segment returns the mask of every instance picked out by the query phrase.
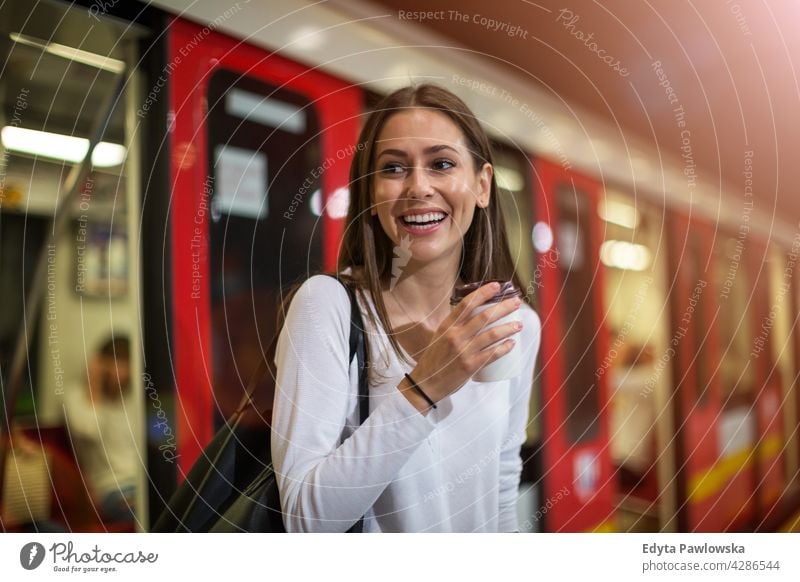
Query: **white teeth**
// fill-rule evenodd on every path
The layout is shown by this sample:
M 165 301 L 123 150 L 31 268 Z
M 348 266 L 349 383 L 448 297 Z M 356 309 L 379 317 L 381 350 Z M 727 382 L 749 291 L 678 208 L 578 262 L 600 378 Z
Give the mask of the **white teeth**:
M 442 212 L 432 212 L 420 215 L 410 215 L 403 217 L 403 220 L 408 223 L 423 223 L 445 219 L 446 214 Z

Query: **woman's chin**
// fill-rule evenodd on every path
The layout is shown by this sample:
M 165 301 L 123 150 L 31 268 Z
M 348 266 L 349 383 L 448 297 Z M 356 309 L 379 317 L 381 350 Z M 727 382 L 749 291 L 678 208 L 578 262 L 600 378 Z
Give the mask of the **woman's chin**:
M 459 249 L 452 248 L 439 243 L 418 241 L 413 244 L 410 253 L 403 254 L 399 249 L 395 250 L 393 261 L 393 266 L 399 266 L 401 270 L 405 268 L 416 267 L 420 267 L 432 263 L 444 261 Z

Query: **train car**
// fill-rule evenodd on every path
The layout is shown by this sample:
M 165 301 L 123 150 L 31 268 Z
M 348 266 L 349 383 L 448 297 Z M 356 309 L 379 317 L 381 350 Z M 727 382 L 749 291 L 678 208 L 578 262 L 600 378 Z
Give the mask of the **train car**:
M 381 94 L 410 81 L 435 80 L 459 94 L 478 112 L 493 137 L 498 181 L 513 254 L 543 323 L 518 508 L 522 531 L 770 531 L 797 510 L 798 434 L 798 287 L 792 280 L 800 239 L 777 235 L 755 214 L 732 221 L 678 200 L 666 203 L 664 182 L 645 183 L 606 171 L 580 137 L 566 149 L 568 131 L 553 121 L 560 111 L 551 98 L 464 52 L 424 50 L 440 41 L 419 28 L 374 22 L 366 8 L 355 18 L 351 8 L 283 0 L 261 9 L 259 26 L 245 1 L 223 8 L 211 1 L 190 3 L 162 0 L 149 5 L 104 3 L 3 4 L 9 71 L 5 95 L 3 190 L 0 224 L 4 305 L 2 366 L 12 446 L 6 446 L 3 529 L 11 531 L 48 524 L 76 531 L 146 531 L 209 441 L 240 400 L 275 333 L 275 316 L 286 288 L 314 272 L 334 270 L 349 201 L 348 172 L 363 116 Z M 96 492 L 85 479 L 80 437 L 70 429 L 68 397 L 84 389 L 97 346 L 112 334 L 130 338 L 130 391 L 123 399 L 135 476 L 134 518 L 114 521 L 99 511 Z M 86 140 L 69 143 L 83 152 L 26 150 L 14 140 L 19 129 Z M 272 387 L 265 378 L 258 392 L 268 399 Z M 107 473 L 115 474 L 115 460 L 106 457 Z M 94 29 L 90 47 L 79 40 Z

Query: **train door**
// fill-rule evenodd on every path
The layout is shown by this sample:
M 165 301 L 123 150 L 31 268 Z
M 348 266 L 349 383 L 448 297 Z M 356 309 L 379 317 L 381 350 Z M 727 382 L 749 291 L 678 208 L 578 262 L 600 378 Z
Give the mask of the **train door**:
M 334 268 L 348 200 L 348 169 L 357 136 L 361 92 L 330 76 L 177 18 L 170 26 L 165 76 L 169 78 L 170 134 L 172 302 L 173 306 L 178 462 L 181 473 L 188 470 L 214 432 L 215 425 L 232 412 L 264 354 L 272 336 L 279 302 L 287 286 L 315 271 Z
M 674 510 L 673 459 L 669 452 L 672 446 L 671 375 L 667 366 L 657 364 L 666 347 L 669 330 L 669 311 L 666 299 L 666 229 L 663 223 L 663 213 L 632 196 L 607 190 L 599 208 L 603 224 L 604 241 L 600 249 L 600 260 L 606 268 L 604 296 L 606 312 L 607 348 L 600 369 L 607 378 L 609 393 L 610 445 L 615 485 L 618 529 L 622 531 L 659 531 L 676 527 L 669 524 Z
M 781 340 L 785 326 L 786 294 L 788 290 L 784 285 L 783 258 L 765 244 L 753 241 L 750 271 L 756 275 L 753 297 L 752 322 L 754 334 L 749 354 L 757 379 L 753 405 L 756 434 L 753 453 L 754 461 L 754 477 L 755 529 L 763 527 L 780 502 L 785 489 L 785 467 L 783 458 L 785 448 L 783 414 L 785 403 L 783 368 L 779 365 L 782 351 L 791 347 Z
M 677 516 L 680 531 L 723 531 L 748 522 L 752 517 L 752 466 L 748 464 L 753 435 L 753 424 L 745 396 L 750 389 L 752 377 L 740 366 L 749 328 L 747 317 L 747 268 L 742 253 L 745 246 L 740 239 L 729 239 L 704 222 L 681 215 L 671 213 L 670 270 L 676 275 L 671 298 L 671 335 L 668 359 L 672 366 L 675 388 L 675 423 L 678 496 Z
M 605 345 L 602 316 L 603 269 L 599 260 L 601 232 L 597 210 L 600 188 L 598 183 L 549 162 L 537 159 L 535 163 L 537 185 L 536 223 L 533 229 L 533 243 L 538 255 L 536 276 L 541 276 L 540 314 L 543 324 L 542 351 L 542 387 L 541 396 L 543 472 L 544 483 L 542 505 L 546 509 L 545 524 L 547 531 L 613 531 L 613 486 L 608 440 L 606 378 L 600 371 Z

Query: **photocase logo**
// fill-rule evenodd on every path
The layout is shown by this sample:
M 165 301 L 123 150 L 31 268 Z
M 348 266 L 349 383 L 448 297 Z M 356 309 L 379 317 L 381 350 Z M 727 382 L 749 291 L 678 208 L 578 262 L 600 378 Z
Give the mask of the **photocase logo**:
M 23 546 L 20 552 L 20 562 L 23 568 L 27 570 L 33 570 L 40 566 L 45 557 L 45 549 L 42 544 L 35 542 L 30 542 Z
M 392 260 L 392 270 L 389 290 L 392 290 L 398 281 L 403 269 L 409 261 L 412 255 L 410 248 L 413 239 L 409 236 L 401 236 L 400 245 L 395 247 L 393 251 L 394 256 Z

